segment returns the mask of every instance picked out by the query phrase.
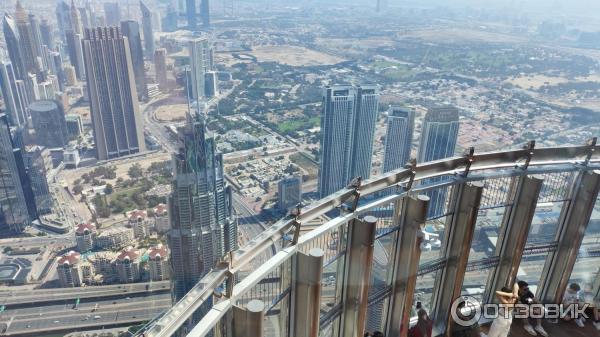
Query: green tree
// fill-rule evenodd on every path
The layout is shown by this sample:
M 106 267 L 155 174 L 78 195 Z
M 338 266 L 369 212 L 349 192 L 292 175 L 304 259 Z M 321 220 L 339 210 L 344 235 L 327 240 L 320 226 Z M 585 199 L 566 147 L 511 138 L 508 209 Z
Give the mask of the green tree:
M 81 193 L 83 191 L 83 187 L 81 185 L 77 184 L 72 188 L 72 190 L 73 194 L 77 195 Z
M 112 185 L 113 184 L 107 183 L 104 190 L 105 194 L 109 195 L 113 193 L 114 191 L 114 189 Z
M 129 177 L 133 179 L 138 179 L 142 177 L 143 175 L 143 170 L 140 164 L 136 163 L 129 168 L 128 173 Z

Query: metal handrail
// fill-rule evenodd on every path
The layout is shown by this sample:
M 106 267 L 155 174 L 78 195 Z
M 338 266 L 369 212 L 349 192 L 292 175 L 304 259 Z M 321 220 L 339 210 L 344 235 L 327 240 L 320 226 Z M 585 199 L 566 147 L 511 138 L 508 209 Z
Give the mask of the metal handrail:
M 357 195 L 362 197 L 374 194 L 390 187 L 404 185 L 405 190 L 411 191 L 423 188 L 413 188 L 413 183 L 436 177 L 458 177 L 464 179 L 475 171 L 481 171 L 503 169 L 520 169 L 524 175 L 532 168 L 566 165 L 579 167 L 585 169 L 591 164 L 600 164 L 600 147 L 594 140 L 583 146 L 542 148 L 536 149 L 532 143 L 520 150 L 480 153 L 482 154 L 469 153 L 468 155 L 415 165 L 409 168 L 392 171 L 365 181 L 358 186 L 349 186 L 302 209 L 295 217 L 289 216 L 279 221 L 250 241 L 243 247 L 233 252 L 200 281 L 197 285 L 158 320 L 151 325 L 143 328 L 136 336 L 143 337 L 169 337 L 175 333 L 230 275 L 235 275 L 239 269 L 264 252 L 295 228 L 340 207 Z M 269 261 L 278 262 L 253 272 L 234 287 L 235 297 L 239 296 L 257 282 L 285 260 L 293 255 L 297 246 L 334 228 L 379 204 L 397 199 L 401 195 L 396 195 L 378 200 L 351 213 L 333 219 L 302 236 L 302 240 L 272 257 Z M 233 297 L 217 304 L 199 324 L 210 322 L 211 326 L 197 327 L 196 332 L 187 336 L 202 336 L 201 332 L 210 330 L 233 304 Z

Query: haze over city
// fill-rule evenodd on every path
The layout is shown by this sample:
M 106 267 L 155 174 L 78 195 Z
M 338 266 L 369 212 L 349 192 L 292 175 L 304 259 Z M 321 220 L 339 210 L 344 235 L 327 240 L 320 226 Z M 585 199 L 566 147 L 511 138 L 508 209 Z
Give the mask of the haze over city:
M 596 138 L 600 133 L 600 2 L 568 0 L 0 0 L 0 336 L 262 337 L 461 336 L 600 336 L 600 146 Z M 588 316 L 535 318 L 530 310 L 526 319 L 480 317 L 463 325 L 468 309 L 501 303 L 509 312 L 514 305 L 589 305 Z

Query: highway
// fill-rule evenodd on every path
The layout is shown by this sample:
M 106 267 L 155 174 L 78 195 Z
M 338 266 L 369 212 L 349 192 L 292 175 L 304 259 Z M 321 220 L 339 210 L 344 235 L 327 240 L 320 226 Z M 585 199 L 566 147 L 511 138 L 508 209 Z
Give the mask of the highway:
M 18 309 L 9 309 L 0 314 L 0 330 L 4 332 L 0 335 L 14 336 L 55 331 L 72 331 L 79 329 L 101 328 L 107 326 L 129 325 L 149 320 L 168 309 L 171 305 L 170 292 L 158 294 L 153 294 L 109 300 L 87 301 L 82 300 L 78 307 L 74 308 L 75 301 L 67 301 L 63 304 L 57 304 Z
M 0 292 L 0 304 L 8 306 L 15 305 L 36 305 L 49 302 L 57 301 L 74 300 L 78 297 L 82 299 L 91 298 L 98 298 L 112 296 L 127 296 L 133 294 L 137 294 L 163 292 L 170 292 L 170 281 L 156 281 L 158 282 L 145 283 L 123 284 L 100 286 L 94 286 L 78 288 L 61 288 L 26 290 L 10 290 Z

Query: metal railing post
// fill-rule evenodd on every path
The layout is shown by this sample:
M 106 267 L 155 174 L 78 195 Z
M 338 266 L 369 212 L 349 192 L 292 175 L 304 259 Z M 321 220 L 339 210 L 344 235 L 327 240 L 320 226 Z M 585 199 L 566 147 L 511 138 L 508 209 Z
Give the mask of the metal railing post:
M 421 252 L 420 247 L 423 238 L 421 227 L 426 222 L 429 199 L 425 194 L 414 197 L 404 197 L 396 202 L 394 213 L 394 222 L 398 224 L 399 230 L 398 236 L 393 257 L 393 265 L 391 291 L 389 306 L 386 322 L 386 336 L 406 336 L 409 328 L 410 314 L 410 309 L 412 305 L 415 290 Z
M 341 332 L 340 336 L 347 337 L 363 337 L 368 303 L 368 296 L 374 243 L 377 218 L 370 216 L 366 216 L 362 220 L 354 219 L 349 222 L 348 243 L 346 255 L 344 279 L 343 284 L 341 327 Z
M 561 212 L 557 234 L 558 245 L 556 251 L 550 254 L 546 260 L 540 283 L 540 292 L 539 297 L 543 303 L 559 303 L 562 299 L 576 261 L 579 250 L 600 190 L 600 171 L 582 171 L 572 185 L 569 201 L 565 202 Z
M 496 252 L 499 257 L 499 262 L 494 272 L 486 290 L 486 297 L 483 299 L 489 301 L 495 298 L 491 295 L 495 291 L 505 286 L 511 286 L 515 281 L 535 211 L 543 182 L 543 177 L 539 176 L 529 176 L 525 175 L 513 179 L 509 196 L 512 200 L 512 206 L 508 207 L 503 220 L 496 248 Z
M 461 296 L 462 288 L 477 220 L 484 185 L 483 181 L 463 183 L 454 187 L 449 209 L 454 214 L 446 220 L 443 250 L 443 255 L 447 261 L 445 267 L 438 272 L 436 279 L 432 301 L 431 315 L 434 321 L 434 329 L 438 335 L 444 333 L 449 325 L 450 309 L 454 300 Z
M 233 329 L 232 333 L 232 337 L 264 337 L 264 312 L 265 306 L 263 302 L 259 300 L 252 300 L 246 304 L 245 308 L 237 306 L 233 306 L 233 312 L 232 325 Z
M 324 253 L 322 249 L 318 248 L 314 248 L 310 250 L 308 255 L 300 252 L 296 254 L 295 260 L 293 266 L 292 294 L 291 297 L 293 300 L 290 324 L 290 336 L 299 337 L 318 337 L 319 333 L 319 326 L 321 295 L 321 284 L 323 268 L 323 261 Z

